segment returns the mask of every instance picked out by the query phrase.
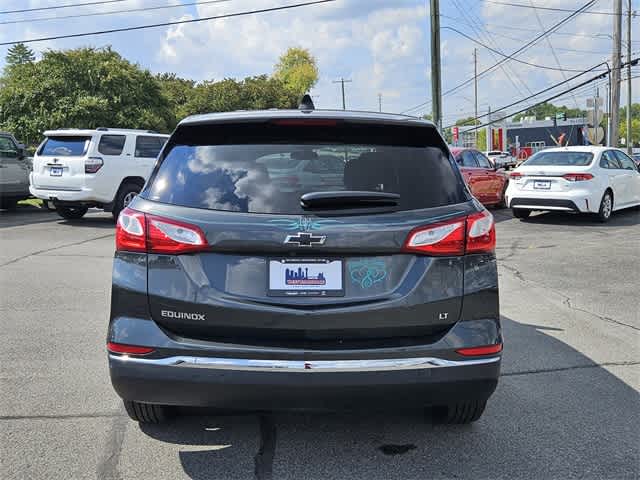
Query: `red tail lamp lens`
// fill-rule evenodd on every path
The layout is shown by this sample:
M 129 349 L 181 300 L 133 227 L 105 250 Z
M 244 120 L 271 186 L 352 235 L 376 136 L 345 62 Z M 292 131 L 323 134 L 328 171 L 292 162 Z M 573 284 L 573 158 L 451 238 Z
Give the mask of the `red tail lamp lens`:
M 107 344 L 107 350 L 111 353 L 125 354 L 132 355 L 145 355 L 151 353 L 155 350 L 154 348 L 139 346 L 109 342 Z
M 456 350 L 457 353 L 464 356 L 480 356 L 496 354 L 502 351 L 503 347 L 502 343 L 498 344 L 478 347 L 466 348 Z

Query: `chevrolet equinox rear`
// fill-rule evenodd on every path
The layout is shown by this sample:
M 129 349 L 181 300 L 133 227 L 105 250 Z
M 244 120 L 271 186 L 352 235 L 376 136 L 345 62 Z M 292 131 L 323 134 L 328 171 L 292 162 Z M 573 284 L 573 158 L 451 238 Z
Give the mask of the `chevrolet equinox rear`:
M 498 382 L 502 350 L 493 216 L 470 195 L 442 137 L 432 123 L 404 116 L 316 110 L 304 103 L 300 110 L 228 113 L 193 116 L 182 121 L 171 137 L 143 191 L 122 211 L 117 224 L 110 323 L 107 344 L 111 381 L 131 418 L 140 422 L 160 422 L 178 406 L 260 410 L 297 409 L 360 409 L 364 406 L 395 408 L 429 407 L 443 423 L 468 423 L 479 419 Z M 300 161 L 312 175 L 301 175 Z

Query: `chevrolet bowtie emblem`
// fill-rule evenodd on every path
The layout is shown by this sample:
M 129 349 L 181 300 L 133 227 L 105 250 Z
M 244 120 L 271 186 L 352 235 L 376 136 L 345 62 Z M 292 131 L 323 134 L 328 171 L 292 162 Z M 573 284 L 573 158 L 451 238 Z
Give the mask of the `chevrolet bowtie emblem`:
M 300 232 L 295 235 L 288 235 L 285 239 L 283 243 L 296 245 L 302 247 L 310 247 L 314 245 L 323 245 L 327 237 L 319 235 L 315 235 L 311 233 Z

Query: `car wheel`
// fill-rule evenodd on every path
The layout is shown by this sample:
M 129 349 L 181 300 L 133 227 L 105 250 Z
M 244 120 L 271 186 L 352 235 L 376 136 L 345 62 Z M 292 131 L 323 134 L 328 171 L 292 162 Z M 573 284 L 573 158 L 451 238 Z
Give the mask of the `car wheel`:
M 522 219 L 526 219 L 530 216 L 531 212 L 531 210 L 519 208 L 516 208 L 512 209 L 513 216 L 516 218 Z
M 74 220 L 82 218 L 88 211 L 88 207 L 78 207 L 58 206 L 55 211 L 63 218 L 69 220 Z
M 467 401 L 436 408 L 434 410 L 434 419 L 436 423 L 445 424 L 468 424 L 476 421 L 480 419 L 486 407 L 486 401 L 475 400 L 473 401 Z
M 602 198 L 599 210 L 597 216 L 600 222 L 604 223 L 609 221 L 613 210 L 613 198 L 611 193 L 608 189 L 604 194 Z
M 119 215 L 122 210 L 127 207 L 130 202 L 138 195 L 142 188 L 138 185 L 133 183 L 125 183 L 120 189 L 117 196 L 112 210 L 112 214 L 115 220 L 117 221 Z
M 164 422 L 170 417 L 169 412 L 169 407 L 161 405 L 148 404 L 127 400 L 123 400 L 125 408 L 128 415 L 131 419 L 140 423 L 156 424 Z

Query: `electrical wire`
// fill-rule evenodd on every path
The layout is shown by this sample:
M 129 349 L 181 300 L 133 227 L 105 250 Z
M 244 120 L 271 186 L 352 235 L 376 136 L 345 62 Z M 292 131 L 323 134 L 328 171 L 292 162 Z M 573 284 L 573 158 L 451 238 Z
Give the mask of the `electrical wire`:
M 319 4 L 334 2 L 335 0 L 316 0 L 306 2 L 276 7 L 273 7 L 213 16 L 165 22 L 153 24 L 149 24 L 98 31 L 80 33 L 27 39 L 4 42 L 0 42 L 0 46 L 11 45 L 19 43 L 31 43 L 61 39 L 82 37 L 132 31 L 154 28 L 193 23 L 215 20 L 225 18 L 231 18 L 284 10 Z
M 27 13 L 28 12 L 41 11 L 59 9 L 84 6 L 105 4 L 120 3 L 129 0 L 101 0 L 99 1 L 94 1 L 82 3 L 60 5 L 44 7 L 40 7 L 14 10 L 0 11 L 0 14 Z
M 195 6 L 220 3 L 228 2 L 233 0 L 207 0 L 205 1 L 198 1 L 187 3 L 149 7 L 130 9 L 108 11 L 106 12 L 95 12 L 82 14 L 59 16 L 41 17 L 26 19 L 4 21 L 0 21 L 0 25 L 7 24 L 12 24 L 29 23 L 51 21 L 87 17 L 112 15 L 116 14 L 125 13 L 143 12 L 166 9 L 181 8 L 191 6 Z
M 563 8 L 553 7 L 549 7 L 533 6 L 524 4 L 507 2 L 492 0 L 480 0 L 482 2 L 515 7 L 549 11 L 564 12 L 572 12 L 572 10 Z M 625 16 L 628 14 L 622 13 L 618 14 L 614 12 L 610 11 L 591 11 L 587 10 L 581 13 L 601 15 L 609 15 L 614 16 L 618 15 Z
M 596 0 L 590 0 L 572 13 L 553 25 L 552 27 L 543 33 L 516 50 L 510 56 L 514 56 L 522 52 L 535 44 L 547 35 L 554 31 L 578 15 L 584 10 L 595 4 Z M 473 77 L 446 91 L 442 95 L 443 97 L 452 93 L 469 84 L 474 81 L 476 77 Z M 503 58 L 502 60 L 481 72 L 476 76 L 479 78 L 485 74 L 493 70 L 501 64 L 508 60 L 508 58 Z M 406 110 L 403 113 L 415 110 L 427 105 L 431 101 L 428 101 Z

